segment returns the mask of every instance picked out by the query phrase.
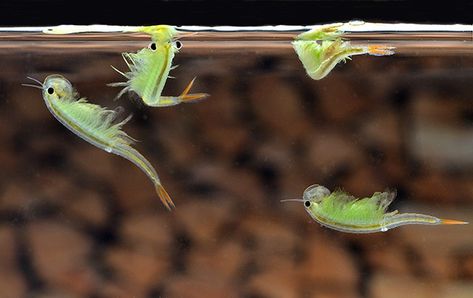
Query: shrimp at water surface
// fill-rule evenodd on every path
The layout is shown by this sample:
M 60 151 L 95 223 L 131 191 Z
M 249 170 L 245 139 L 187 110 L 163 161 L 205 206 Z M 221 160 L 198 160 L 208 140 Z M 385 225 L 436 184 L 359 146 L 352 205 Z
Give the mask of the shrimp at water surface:
M 175 55 L 182 47 L 182 43 L 176 39 L 178 32 L 173 26 L 161 25 L 141 27 L 135 31 L 145 33 L 150 35 L 152 40 L 148 47 L 142 49 L 135 53 L 122 53 L 122 56 L 130 71 L 128 72 L 123 72 L 112 66 L 112 68 L 126 78 L 127 82 L 117 82 L 108 84 L 108 86 L 117 87 L 124 87 L 117 96 L 117 99 L 130 90 L 135 92 L 142 100 L 146 105 L 154 107 L 164 107 L 176 105 L 180 103 L 192 102 L 203 99 L 210 95 L 203 93 L 188 94 L 196 78 L 191 81 L 179 96 L 162 96 L 162 92 L 170 72 L 177 66 L 172 66 L 172 62 Z
M 296 37 L 292 44 L 307 73 L 312 79 L 317 80 L 324 79 L 338 63 L 347 59 L 351 59 L 349 56 L 367 54 L 377 56 L 392 55 L 394 47 L 389 47 L 378 45 L 365 46 L 359 45 L 355 46 L 350 44 L 350 42 L 342 39 L 343 31 L 339 28 L 344 24 L 338 23 L 336 24 L 328 25 L 302 33 Z
M 374 193 L 371 197 L 363 198 L 358 199 L 342 191 L 336 191 L 332 193 L 325 187 L 316 184 L 308 187 L 304 192 L 302 199 L 290 199 L 281 201 L 295 201 L 302 202 L 306 210 L 312 218 L 320 224 L 324 226 L 338 231 L 350 233 L 365 233 L 384 232 L 390 229 L 405 225 L 419 224 L 423 225 L 462 224 L 467 224 L 468 222 L 446 219 L 442 219 L 428 215 L 413 213 L 399 213 L 398 211 L 386 212 L 388 207 L 395 197 L 397 193 L 391 191 Z
M 134 140 L 126 133 L 122 130 L 122 126 L 130 120 L 131 116 L 120 122 L 115 121 L 118 115 L 117 111 L 106 109 L 98 105 L 90 103 L 84 98 L 79 98 L 78 93 L 74 89 L 69 81 L 61 75 L 54 74 L 47 76 L 43 83 L 35 79 L 29 78 L 40 85 L 22 84 L 25 86 L 34 87 L 42 90 L 42 95 L 48 109 L 57 120 L 76 135 L 95 146 L 107 152 L 116 154 L 132 162 L 146 174 L 153 183 L 156 191 L 163 204 L 169 209 L 174 208 L 174 203 L 162 185 L 156 171 L 144 156 L 131 146 Z

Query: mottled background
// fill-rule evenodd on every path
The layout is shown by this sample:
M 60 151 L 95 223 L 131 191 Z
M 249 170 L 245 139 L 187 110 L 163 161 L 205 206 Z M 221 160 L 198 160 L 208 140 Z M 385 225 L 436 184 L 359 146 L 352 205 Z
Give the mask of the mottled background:
M 294 53 L 265 54 L 249 51 L 222 53 L 213 50 L 195 56 L 184 49 L 174 61 L 181 66 L 173 72 L 177 79 L 169 80 L 164 94 L 177 95 L 194 76 L 198 76 L 193 91 L 210 93 L 212 97 L 198 103 L 159 109 L 145 107 L 132 95 L 113 101 L 119 89 L 104 86 L 120 78 L 109 66 L 125 67 L 118 51 L 29 50 L 27 46 L 20 51 L 0 53 L 0 297 L 243 297 L 252 298 L 275 297 L 381 297 L 473 297 L 473 225 L 440 227 L 410 226 L 371 235 L 344 234 L 321 227 L 310 219 L 301 205 L 294 203 L 283 204 L 278 200 L 299 197 L 307 186 L 316 182 L 331 189 L 342 188 L 360 197 L 389 188 L 398 190 L 398 197 L 391 208 L 469 221 L 473 219 L 473 56 L 426 56 L 359 57 L 339 66 L 325 79 L 316 82 L 308 78 Z M 128 161 L 100 150 L 81 140 L 58 123 L 47 110 L 38 90 L 19 86 L 28 74 L 41 80 L 50 73 L 60 73 L 69 78 L 81 94 L 93 102 L 112 108 L 119 105 L 134 116 L 124 129 L 140 141 L 135 145 L 154 165 L 178 208 L 169 213 L 158 200 L 148 178 Z M 127 50 L 136 50 L 140 46 L 129 46 Z

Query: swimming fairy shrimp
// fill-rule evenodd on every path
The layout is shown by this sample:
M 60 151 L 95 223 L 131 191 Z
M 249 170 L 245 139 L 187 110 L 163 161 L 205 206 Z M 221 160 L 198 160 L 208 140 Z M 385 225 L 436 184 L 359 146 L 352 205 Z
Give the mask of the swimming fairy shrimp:
M 327 76 L 330 72 L 339 62 L 347 59 L 351 59 L 349 56 L 367 54 L 377 56 L 394 55 L 393 47 L 388 47 L 379 45 L 363 46 L 352 46 L 349 41 L 345 41 L 340 36 L 344 33 L 340 29 L 341 23 L 336 24 L 328 25 L 302 33 L 296 37 L 292 44 L 308 75 L 315 80 L 319 80 Z
M 108 86 L 117 87 L 124 87 L 117 96 L 118 98 L 128 91 L 132 91 L 139 95 L 146 105 L 154 107 L 163 107 L 176 105 L 185 102 L 191 102 L 205 98 L 210 95 L 204 93 L 188 94 L 196 78 L 191 81 L 179 96 L 161 96 L 170 71 L 177 66 L 172 66 L 172 61 L 175 55 L 182 47 L 182 43 L 175 39 L 178 32 L 173 26 L 162 25 L 141 27 L 135 31 L 150 34 L 152 40 L 148 47 L 141 50 L 135 53 L 122 53 L 122 56 L 130 71 L 128 72 L 123 72 L 112 66 L 113 69 L 125 77 L 128 81 L 124 82 L 109 83 Z
M 282 200 L 282 202 L 291 201 L 303 202 L 305 209 L 313 219 L 323 226 L 342 232 L 353 233 L 365 233 L 384 232 L 390 229 L 405 225 L 419 224 L 423 225 L 462 224 L 468 224 L 468 222 L 446 219 L 442 219 L 428 215 L 413 213 L 398 213 L 398 210 L 386 213 L 388 207 L 395 197 L 397 193 L 391 191 L 374 193 L 371 197 L 363 198 L 358 199 L 342 191 L 336 191 L 332 193 L 325 187 L 316 184 L 310 186 L 304 191 L 302 199 L 294 199 Z
M 173 202 L 161 183 L 156 171 L 144 156 L 131 146 L 134 140 L 127 133 L 122 130 L 122 126 L 130 120 L 130 116 L 120 122 L 115 122 L 118 112 L 113 110 L 109 110 L 98 105 L 90 103 L 84 98 L 79 98 L 78 94 L 67 79 L 62 76 L 57 74 L 47 76 L 43 83 L 33 78 L 27 77 L 40 85 L 26 84 L 22 85 L 41 89 L 43 98 L 48 109 L 57 120 L 76 135 L 93 145 L 107 152 L 116 154 L 132 162 L 145 173 L 154 184 L 157 194 L 168 210 L 175 206 Z

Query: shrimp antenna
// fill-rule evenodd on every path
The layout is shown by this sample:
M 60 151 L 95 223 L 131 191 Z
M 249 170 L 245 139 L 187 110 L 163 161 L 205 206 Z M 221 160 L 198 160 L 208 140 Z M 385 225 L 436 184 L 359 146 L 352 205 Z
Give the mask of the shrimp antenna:
M 37 79 L 36 79 L 32 77 L 27 76 L 28 79 L 33 80 L 33 81 L 38 83 L 39 85 L 43 86 L 43 83 Z
M 280 200 L 280 202 L 304 202 L 304 200 L 302 199 L 283 199 L 285 200 Z
M 31 87 L 39 89 L 44 89 L 40 86 L 39 86 L 31 84 L 21 84 L 22 86 Z
M 38 85 L 28 84 L 21 84 L 22 86 L 31 87 L 39 89 L 43 89 L 43 83 L 38 80 L 34 78 L 30 77 L 27 76 L 27 78 L 39 84 L 39 87 Z

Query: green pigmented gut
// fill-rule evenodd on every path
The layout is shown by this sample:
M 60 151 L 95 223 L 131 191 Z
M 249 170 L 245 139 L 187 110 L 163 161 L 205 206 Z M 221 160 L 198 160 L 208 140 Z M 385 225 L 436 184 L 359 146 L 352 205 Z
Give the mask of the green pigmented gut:
M 394 54 L 393 47 L 388 47 L 379 45 L 363 46 L 352 46 L 349 41 L 343 40 L 341 36 L 344 32 L 339 29 L 344 24 L 340 23 L 339 24 L 329 25 L 302 33 L 296 37 L 292 44 L 308 75 L 315 80 L 319 80 L 327 76 L 330 72 L 339 62 L 344 61 L 354 55 L 358 55 L 367 54 L 377 56 L 391 55 Z
M 107 152 L 116 154 L 130 161 L 140 168 L 151 180 L 159 197 L 166 208 L 170 209 L 175 206 L 170 197 L 162 185 L 156 171 L 146 158 L 131 146 L 134 140 L 122 130 L 122 126 L 130 120 L 131 116 L 120 122 L 115 121 L 118 115 L 117 111 L 106 109 L 98 105 L 90 103 L 84 98 L 80 98 L 70 82 L 61 75 L 54 74 L 47 77 L 43 83 L 35 79 L 29 78 L 40 85 L 22 84 L 26 86 L 37 88 L 42 90 L 43 98 L 48 109 L 56 119 L 72 132 L 84 140 L 97 147 Z
M 332 193 L 325 187 L 315 184 L 307 188 L 304 192 L 303 199 L 290 199 L 281 201 L 294 201 L 303 202 L 305 209 L 313 219 L 323 226 L 342 232 L 353 233 L 365 233 L 384 232 L 390 229 L 405 225 L 419 224 L 423 225 L 462 224 L 467 224 L 468 222 L 446 219 L 442 219 L 428 215 L 413 213 L 398 213 L 398 211 L 386 212 L 388 207 L 396 196 L 396 192 L 376 192 L 370 197 L 358 199 L 342 191 L 336 191 Z
M 152 107 L 164 107 L 176 105 L 180 103 L 197 101 L 207 97 L 209 95 L 205 93 L 188 94 L 194 82 L 195 78 L 191 81 L 179 96 L 162 96 L 162 92 L 171 70 L 176 67 L 172 65 L 172 61 L 175 55 L 182 47 L 182 43 L 175 39 L 178 32 L 173 26 L 161 25 L 141 27 L 135 31 L 146 33 L 151 36 L 152 41 L 147 48 L 144 48 L 135 53 L 122 53 L 122 56 L 130 71 L 128 72 L 123 72 L 112 66 L 112 68 L 125 77 L 128 81 L 107 84 L 113 87 L 124 87 L 117 96 L 117 98 L 121 96 L 128 91 L 132 91 L 139 95 L 145 104 Z

